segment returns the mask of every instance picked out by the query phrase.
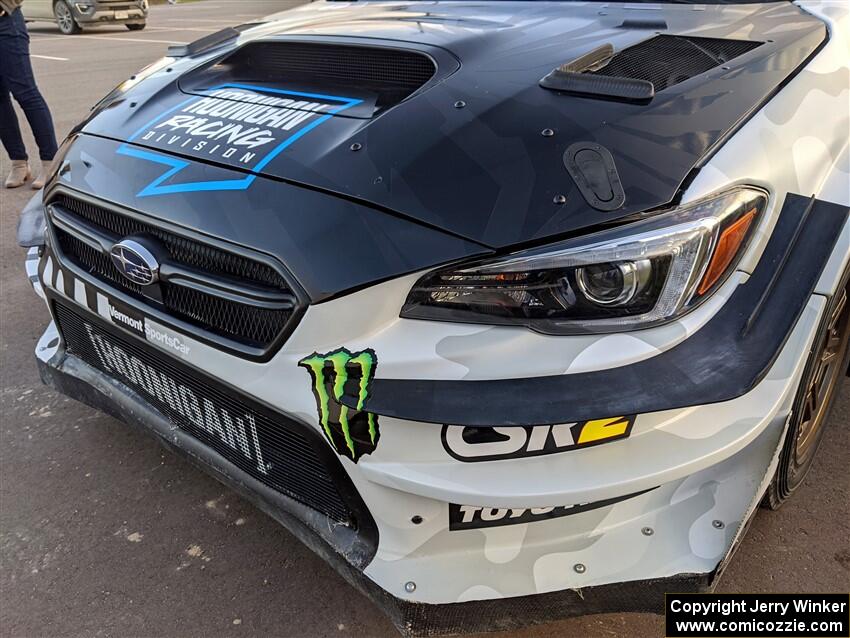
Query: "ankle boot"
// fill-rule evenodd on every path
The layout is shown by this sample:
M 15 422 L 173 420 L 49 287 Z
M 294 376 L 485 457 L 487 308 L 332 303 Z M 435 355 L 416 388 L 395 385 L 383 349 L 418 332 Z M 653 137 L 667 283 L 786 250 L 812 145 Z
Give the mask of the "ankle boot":
M 35 190 L 42 189 L 52 173 L 53 165 L 53 161 L 46 161 L 42 160 L 40 173 L 37 178 L 33 181 L 31 186 Z
M 25 184 L 31 177 L 31 171 L 27 160 L 13 160 L 11 169 L 5 181 L 5 188 L 16 188 Z

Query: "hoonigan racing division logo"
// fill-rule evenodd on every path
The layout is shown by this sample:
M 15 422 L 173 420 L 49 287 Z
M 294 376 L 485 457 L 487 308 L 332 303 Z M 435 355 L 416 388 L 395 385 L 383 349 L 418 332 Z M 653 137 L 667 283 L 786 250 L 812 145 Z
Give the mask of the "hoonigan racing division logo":
M 339 455 L 348 457 L 356 463 L 363 455 L 372 453 L 376 448 L 380 435 L 377 415 L 362 410 L 377 368 L 377 358 L 374 351 L 369 349 L 354 353 L 344 348 L 323 355 L 316 353 L 299 361 L 298 365 L 308 369 L 312 380 L 312 388 L 317 404 L 319 420 L 325 434 Z M 347 390 L 349 395 L 358 397 L 357 409 L 351 409 L 339 402 Z
M 215 88 L 203 97 L 196 96 L 163 113 L 134 133 L 129 140 L 133 145 L 125 144 L 117 150 L 120 154 L 172 167 L 140 192 L 138 197 L 182 192 L 220 190 L 241 190 L 249 187 L 257 175 L 252 174 L 240 179 L 182 183 L 178 176 L 190 163 L 173 155 L 186 155 L 199 159 L 226 165 L 257 173 L 289 145 L 336 114 L 361 103 L 360 99 L 232 84 Z M 165 155 L 150 152 L 138 147 L 150 147 L 170 153 Z

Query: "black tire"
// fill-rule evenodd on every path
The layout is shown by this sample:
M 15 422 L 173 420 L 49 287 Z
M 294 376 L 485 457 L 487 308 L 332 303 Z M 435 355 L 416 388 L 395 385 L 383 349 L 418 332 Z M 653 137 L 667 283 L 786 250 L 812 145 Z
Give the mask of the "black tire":
M 787 501 L 800 485 L 811 468 L 833 406 L 850 363 L 850 269 L 845 274 L 837 293 L 831 298 L 808 359 L 792 410 L 791 418 L 776 472 L 767 490 L 762 505 L 774 511 Z
M 140 31 L 145 29 L 146 25 L 146 23 L 138 23 L 136 24 L 127 24 L 125 25 L 128 30 L 133 31 Z
M 79 33 L 83 30 L 76 21 L 67 0 L 57 0 L 54 5 L 54 13 L 60 32 L 66 35 L 74 35 Z

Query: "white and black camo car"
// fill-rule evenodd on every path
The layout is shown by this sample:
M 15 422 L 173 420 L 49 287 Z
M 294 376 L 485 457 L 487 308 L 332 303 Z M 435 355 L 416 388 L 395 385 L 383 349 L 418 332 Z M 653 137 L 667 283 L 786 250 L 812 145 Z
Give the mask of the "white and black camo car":
M 812 462 L 838 385 L 848 370 L 850 247 L 850 60 L 850 16 L 846 3 L 815 0 L 756 2 L 400 2 L 318 2 L 181 47 L 116 88 L 62 147 L 55 176 L 23 215 L 20 234 L 34 288 L 45 298 L 52 321 L 35 352 L 45 384 L 146 429 L 270 512 L 386 611 L 403 633 L 429 634 L 512 626 L 580 613 L 660 610 L 664 592 L 712 588 L 760 503 L 777 508 L 798 487 Z

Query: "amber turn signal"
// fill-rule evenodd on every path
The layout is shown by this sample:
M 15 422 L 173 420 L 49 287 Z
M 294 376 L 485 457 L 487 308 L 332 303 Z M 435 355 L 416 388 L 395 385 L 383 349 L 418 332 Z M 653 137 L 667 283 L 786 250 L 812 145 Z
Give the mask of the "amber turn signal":
M 717 245 L 709 265 L 698 289 L 698 294 L 703 296 L 721 278 L 737 254 L 748 233 L 758 211 L 753 208 L 723 230 L 718 240 Z

